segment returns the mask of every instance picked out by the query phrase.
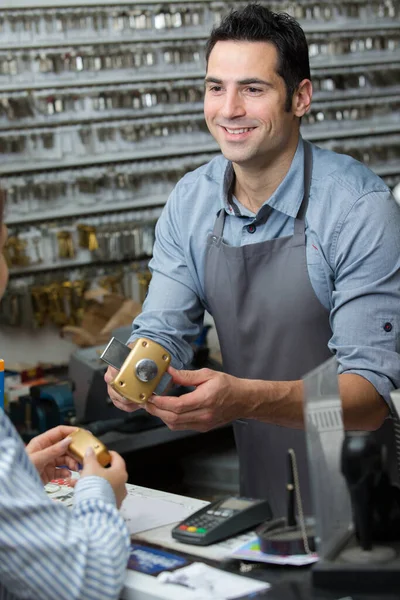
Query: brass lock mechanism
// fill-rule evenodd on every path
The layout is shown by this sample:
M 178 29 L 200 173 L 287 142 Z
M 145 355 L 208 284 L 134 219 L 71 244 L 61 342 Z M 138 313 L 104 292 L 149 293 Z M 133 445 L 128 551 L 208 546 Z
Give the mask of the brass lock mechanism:
M 137 339 L 133 348 L 131 349 L 114 338 L 112 338 L 100 358 L 120 371 L 110 384 L 113 389 L 128 400 L 140 404 L 145 403 L 155 390 L 171 361 L 171 356 L 164 348 L 154 341 L 144 338 Z
M 108 466 L 111 462 L 111 456 L 106 446 L 89 431 L 81 428 L 79 428 L 70 435 L 72 440 L 68 448 L 73 457 L 81 464 L 83 464 L 86 449 L 90 446 L 93 450 L 99 463 L 104 467 Z

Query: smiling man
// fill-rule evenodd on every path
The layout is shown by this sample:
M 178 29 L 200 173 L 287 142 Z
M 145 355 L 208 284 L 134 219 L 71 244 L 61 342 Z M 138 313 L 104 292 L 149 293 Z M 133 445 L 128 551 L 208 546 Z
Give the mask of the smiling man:
M 151 269 L 153 276 L 142 314 L 135 320 L 131 342 L 138 337 L 149 337 L 164 346 L 173 356 L 172 378 L 176 383 L 195 387 L 195 391 L 180 397 L 155 396 L 146 405 L 146 411 L 161 418 L 172 429 L 208 430 L 233 421 L 239 456 L 242 495 L 268 498 L 276 516 L 285 514 L 287 448 L 296 450 L 306 512 L 311 511 L 303 427 L 303 390 L 301 377 L 334 354 L 338 361 L 345 426 L 352 429 L 379 429 L 389 411 L 390 391 L 400 386 L 399 331 L 400 284 L 400 210 L 383 181 L 355 159 L 321 149 L 301 139 L 299 122 L 310 106 L 312 94 L 307 42 L 299 24 L 286 14 L 276 14 L 257 4 L 249 4 L 239 11 L 233 11 L 213 30 L 207 44 L 204 112 L 208 127 L 223 153 L 197 170 L 184 176 L 174 189 L 158 223 Z M 205 308 L 214 316 L 225 372 L 180 370 L 192 360 L 191 342 L 200 332 Z M 109 393 L 115 405 L 126 411 L 137 409 L 109 387 Z M 110 368 L 105 377 L 108 384 L 116 373 Z

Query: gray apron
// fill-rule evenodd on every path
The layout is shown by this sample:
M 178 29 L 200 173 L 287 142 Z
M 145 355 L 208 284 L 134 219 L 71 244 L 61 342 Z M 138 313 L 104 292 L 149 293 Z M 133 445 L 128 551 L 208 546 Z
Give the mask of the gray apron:
M 305 216 L 308 203 L 312 166 L 312 152 L 309 144 L 304 142 L 304 197 L 295 222 L 294 235 L 239 247 L 228 246 L 223 240 L 223 230 L 226 213 L 223 209 L 218 213 L 212 233 L 208 236 L 205 264 L 205 294 L 209 310 L 215 320 L 225 372 L 241 378 L 282 381 L 297 380 L 331 356 L 327 345 L 332 334 L 329 322 L 329 313 L 318 300 L 310 282 L 306 259 Z M 287 450 L 292 447 L 296 452 L 304 510 L 309 515 L 312 511 L 309 484 L 304 431 L 264 423 L 254 420 L 246 420 L 233 423 L 240 465 L 240 493 L 245 496 L 268 499 L 275 516 L 286 516 Z M 267 227 L 269 222 L 259 226 Z

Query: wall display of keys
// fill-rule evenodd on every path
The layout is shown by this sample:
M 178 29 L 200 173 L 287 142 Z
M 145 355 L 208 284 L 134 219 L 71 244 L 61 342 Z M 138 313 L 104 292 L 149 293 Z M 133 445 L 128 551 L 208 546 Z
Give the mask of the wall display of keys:
M 94 167 L 90 166 L 70 169 L 55 169 L 1 177 L 1 186 L 7 190 L 6 218 L 9 225 L 27 223 L 76 215 L 82 216 L 94 213 L 106 213 L 115 210 L 133 211 L 146 207 L 163 205 L 176 182 L 186 172 L 194 169 L 212 158 L 213 153 L 200 154 L 136 161 L 134 169 L 131 163 L 116 162 Z
M 12 276 L 24 272 L 65 267 L 66 263 L 71 266 L 95 262 L 104 263 L 137 259 L 152 256 L 155 224 L 161 209 L 154 208 L 149 210 L 119 214 L 95 216 L 77 221 L 68 221 L 27 226 L 22 229 L 18 227 L 9 227 L 9 235 L 3 252 Z
M 187 152 L 195 151 L 196 147 L 207 145 L 213 147 L 202 114 L 195 115 L 165 116 L 153 118 L 96 123 L 74 126 L 64 125 L 54 129 L 48 127 L 34 128 L 26 130 L 10 129 L 0 131 L 0 153 L 3 162 L 8 161 L 15 165 L 17 161 L 24 163 L 28 160 L 43 161 L 59 161 L 65 158 L 75 160 L 80 157 L 85 160 L 90 156 L 109 156 L 118 159 L 121 154 L 131 152 L 133 157 L 141 158 L 142 153 L 152 152 L 157 156 L 164 154 L 168 149 L 172 152 L 181 149 L 183 143 Z
M 65 41 L 78 38 L 93 39 L 99 36 L 109 37 L 155 30 L 167 32 L 182 30 L 189 32 L 198 31 L 199 27 L 206 28 L 221 15 L 224 9 L 223 3 L 214 3 L 205 1 L 191 2 L 177 1 L 161 5 L 127 1 L 108 5 L 106 1 L 98 1 L 95 7 L 87 6 L 83 1 L 81 6 L 73 8 L 65 2 L 52 2 L 53 6 L 45 11 L 39 8 L 41 2 L 35 2 L 35 9 L 18 9 L 18 1 L 3 0 L 6 9 L 0 16 L 0 30 L 5 40 L 11 43 L 34 42 L 40 35 L 44 41 L 58 40 Z M 336 18 L 368 19 L 375 18 L 394 18 L 399 15 L 398 5 L 393 1 L 382 0 L 343 2 L 336 0 L 328 3 L 321 1 L 282 2 L 278 0 L 272 0 L 269 4 L 271 10 L 284 10 L 300 20 L 329 21 Z
M 35 329 L 50 325 L 60 328 L 66 325 L 80 325 L 87 304 L 86 292 L 97 287 L 104 289 L 109 292 L 119 294 L 140 303 L 144 300 L 151 277 L 147 267 L 147 261 L 142 260 L 126 264 L 115 264 L 104 267 L 94 266 L 88 266 L 49 273 L 42 272 L 25 276 L 12 277 L 1 304 L 0 315 L 0 325 L 19 327 L 27 329 Z
M 89 6 L 82 0 L 54 0 L 50 2 L 35 0 L 33 9 L 26 0 L 1 0 L 0 15 L 0 185 L 7 190 L 6 219 L 11 230 L 6 252 L 11 271 L 11 287 L 0 316 L 1 321 L 17 324 L 28 320 L 38 328 L 45 318 L 39 315 L 37 299 L 45 297 L 55 324 L 74 319 L 72 307 L 62 311 L 60 305 L 79 307 L 77 281 L 88 280 L 100 270 L 119 265 L 126 273 L 121 281 L 135 281 L 136 289 L 126 283 L 126 291 L 139 295 L 137 274 L 129 265 L 150 258 L 154 235 L 154 225 L 171 190 L 181 176 L 211 159 L 219 150 L 205 127 L 202 106 L 204 87 L 204 44 L 213 24 L 231 9 L 232 2 L 207 0 L 145 3 L 132 0 L 101 0 Z M 302 122 L 302 135 L 320 146 L 353 155 L 378 173 L 392 188 L 400 183 L 400 0 L 273 0 L 265 3 L 273 10 L 287 12 L 300 21 L 308 38 L 314 93 L 313 106 Z M 76 274 L 78 269 L 85 269 L 84 277 Z

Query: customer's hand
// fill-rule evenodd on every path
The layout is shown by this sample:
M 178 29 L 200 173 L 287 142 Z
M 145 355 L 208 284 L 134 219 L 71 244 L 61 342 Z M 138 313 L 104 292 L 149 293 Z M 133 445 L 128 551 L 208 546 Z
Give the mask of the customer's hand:
M 48 483 L 50 480 L 58 478 L 68 478 L 71 470 L 78 471 L 78 464 L 72 457 L 67 454 L 69 444 L 72 442 L 70 436 L 76 429 L 76 427 L 66 426 L 60 425 L 41 434 L 32 439 L 25 448 L 31 461 L 36 468 L 44 484 Z
M 118 373 L 118 370 L 110 366 L 109 366 L 105 374 L 104 379 L 107 384 L 108 395 L 115 406 L 121 410 L 128 412 L 133 412 L 141 408 L 141 405 L 137 403 L 128 400 L 119 394 L 111 387 L 110 383 L 114 380 Z
M 111 485 L 115 495 L 117 507 L 119 508 L 127 494 L 125 485 L 128 479 L 125 462 L 121 456 L 114 451 L 110 451 L 111 459 L 111 466 L 105 468 L 100 465 L 92 448 L 90 446 L 86 451 L 84 458 L 83 469 L 81 472 L 81 477 L 97 475 L 107 480 Z

